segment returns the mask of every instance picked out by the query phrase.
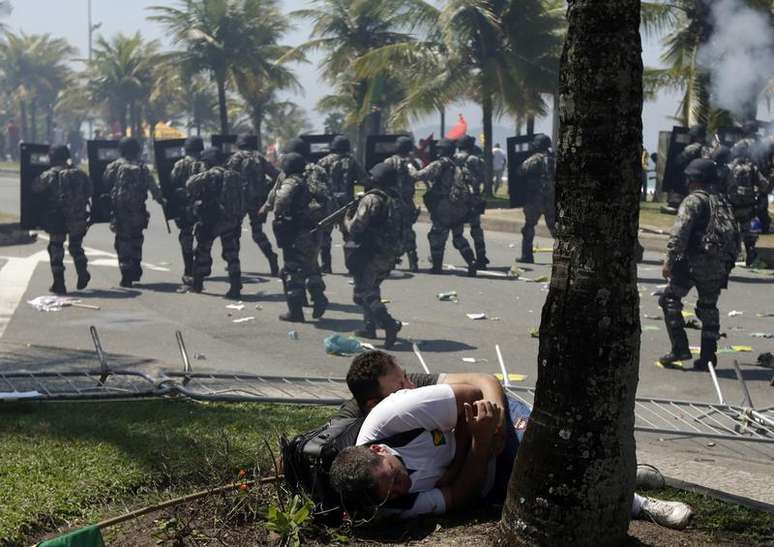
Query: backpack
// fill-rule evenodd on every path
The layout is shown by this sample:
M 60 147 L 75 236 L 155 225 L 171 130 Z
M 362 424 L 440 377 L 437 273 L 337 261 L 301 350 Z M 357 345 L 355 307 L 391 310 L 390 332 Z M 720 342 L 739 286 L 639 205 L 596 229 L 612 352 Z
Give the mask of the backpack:
M 372 189 L 365 195 L 372 194 L 378 195 L 383 199 L 382 218 L 378 226 L 369 229 L 368 238 L 373 240 L 374 246 L 383 252 L 393 254 L 397 256 L 401 254 L 403 247 L 403 213 L 398 199 L 379 189 Z M 367 241 L 363 246 L 372 246 Z
M 333 419 L 319 428 L 298 435 L 290 439 L 282 436 L 281 445 L 284 478 L 292 493 L 309 496 L 316 504 L 315 516 L 333 523 L 341 518 L 341 500 L 330 484 L 329 475 L 331 465 L 338 454 L 346 448 L 354 446 L 365 417 Z M 366 444 L 385 444 L 393 448 L 405 446 L 426 430 L 419 428 L 397 434 L 384 439 L 373 441 Z
M 91 196 L 89 192 L 87 176 L 79 170 L 72 168 L 67 168 L 59 171 L 59 187 L 58 192 L 61 202 L 57 204 L 59 209 L 64 212 L 65 216 L 68 220 L 83 220 L 86 216 L 87 207 Z
M 750 207 L 754 206 L 756 202 L 755 189 L 757 174 L 756 168 L 752 163 L 744 161 L 742 162 L 734 161 L 731 166 L 731 175 L 728 182 L 727 193 L 729 202 L 736 207 Z
M 255 203 L 265 203 L 269 190 L 266 179 L 266 174 L 263 163 L 263 158 L 254 153 L 239 155 L 238 160 L 239 173 L 244 182 L 245 195 L 248 201 Z M 238 158 L 235 155 L 234 159 Z
M 242 185 L 242 179 L 238 173 L 229 169 L 222 169 L 222 180 L 219 194 L 217 199 L 222 218 L 223 220 L 232 221 L 241 221 L 245 213 L 245 198 Z
M 304 217 L 308 222 L 308 226 L 313 227 L 322 220 L 329 214 L 330 198 L 330 189 L 322 168 L 309 165 L 304 173 L 305 205 Z
M 709 208 L 709 213 L 707 226 L 701 239 L 701 246 L 705 253 L 711 256 L 717 256 L 724 263 L 734 263 L 738 256 L 740 248 L 740 235 L 733 212 L 728 202 L 719 195 L 703 192 L 707 197 L 707 201 Z
M 116 172 L 116 181 L 114 186 L 111 191 L 111 198 L 114 211 L 129 211 L 141 209 L 146 202 L 148 189 L 146 180 L 148 176 L 147 167 L 141 164 L 126 162 L 121 162 Z

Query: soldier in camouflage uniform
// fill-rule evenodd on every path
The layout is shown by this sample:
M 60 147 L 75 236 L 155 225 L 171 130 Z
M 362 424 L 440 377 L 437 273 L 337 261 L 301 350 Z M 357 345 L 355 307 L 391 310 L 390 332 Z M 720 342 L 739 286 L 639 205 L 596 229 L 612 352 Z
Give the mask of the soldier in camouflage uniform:
M 446 241 L 451 229 L 453 245 L 460 253 L 468 266 L 468 275 L 474 277 L 477 273 L 475 255 L 464 235 L 464 222 L 469 214 L 469 205 L 465 199 L 454 200 L 452 195 L 457 179 L 466 176 L 453 160 L 456 146 L 452 140 L 442 139 L 437 143 L 438 159 L 418 171 L 412 170 L 413 179 L 424 181 L 428 188 L 424 199 L 430 213 L 432 224 L 428 237 L 430 247 L 432 266 L 431 273 L 441 274 Z
M 304 155 L 291 151 L 283 155 L 281 172 L 264 209 L 271 208 L 274 212 L 273 228 L 277 243 L 283 252 L 283 266 L 281 274 L 289 312 L 278 317 L 281 321 L 304 322 L 303 306 L 307 289 L 312 297 L 314 318 L 322 318 L 329 301 L 324 293 L 325 287 L 319 268 L 318 259 L 321 242 L 321 234 L 313 229 L 328 213 L 327 199 L 329 194 L 328 185 L 322 185 L 314 170 L 309 170 Z M 290 143 L 295 148 L 297 143 Z
M 536 226 L 542 214 L 551 235 L 555 238 L 555 190 L 553 161 L 550 152 L 552 144 L 550 138 L 544 135 L 538 135 L 532 143 L 533 155 L 523 162 L 520 168 L 526 180 L 527 198 L 523 208 L 525 221 L 522 231 L 522 252 L 520 262 L 534 263 L 533 244 Z
M 717 171 L 716 165 L 709 159 L 698 159 L 691 162 L 685 172 L 688 183 L 689 194 L 680 205 L 678 216 L 667 245 L 667 250 L 662 273 L 668 283 L 659 301 L 664 317 L 672 348 L 670 353 L 660 358 L 660 363 L 667 365 L 692 358 L 685 329 L 682 300 L 692 287 L 696 287 L 698 294 L 696 313 L 702 324 L 700 358 L 694 362 L 694 368 L 705 371 L 709 362 L 717 364 L 716 353 L 720 329 L 717 303 L 721 289 L 727 287 L 728 278 L 736 259 L 739 243 L 739 234 L 729 205 L 722 195 L 711 192 Z
M 201 137 L 194 136 L 187 139 L 184 145 L 186 156 L 176 162 L 171 172 L 170 179 L 174 194 L 173 210 L 177 211 L 178 215 L 175 219 L 176 224 L 180 231 L 178 237 L 181 248 L 184 264 L 184 273 L 182 281 L 186 285 L 191 285 L 193 279 L 194 247 L 194 237 L 193 232 L 194 220 L 188 217 L 188 208 L 186 186 L 187 181 L 194 175 L 204 171 L 204 166 L 200 159 L 201 152 L 205 149 Z
M 239 150 L 226 161 L 226 168 L 233 170 L 241 175 L 245 192 L 247 212 L 251 227 L 252 238 L 259 247 L 269 262 L 271 275 L 276 277 L 279 273 L 277 254 L 273 251 L 271 243 L 263 231 L 262 227 L 265 221 L 265 216 L 260 215 L 259 211 L 266 201 L 270 189 L 274 184 L 280 172 L 268 160 L 255 150 L 247 135 L 238 137 L 237 146 Z
M 377 325 L 385 331 L 385 348 L 389 350 L 394 344 L 402 324 L 391 316 L 381 298 L 380 285 L 389 275 L 403 249 L 402 235 L 404 228 L 402 217 L 404 207 L 401 202 L 397 171 L 391 164 L 379 163 L 371 171 L 373 186 L 358 203 L 357 207 L 350 209 L 342 224 L 349 241 L 347 249 L 347 263 L 354 280 L 354 302 L 363 308 L 364 328 L 355 332 L 356 336 L 375 338 Z
M 317 164 L 327 172 L 328 183 L 332 193 L 332 210 L 336 210 L 350 202 L 353 198 L 355 185 L 362 184 L 366 177 L 364 170 L 351 153 L 351 145 L 348 138 L 341 136 L 336 136 L 331 143 L 331 153 L 319 160 Z M 331 273 L 331 234 L 333 227 L 323 230 L 321 252 L 322 273 Z
M 147 166 L 140 159 L 140 144 L 135 138 L 124 137 L 119 144 L 120 158 L 107 166 L 103 178 L 110 195 L 112 210 L 111 229 L 115 234 L 115 247 L 118 257 L 122 277 L 120 287 L 131 288 L 133 282 L 139 281 L 142 275 L 141 262 L 142 258 L 143 232 L 148 225 L 150 216 L 145 205 L 149 190 L 154 198 L 163 207 L 165 202 L 160 189 Z
M 756 207 L 761 194 L 767 200 L 768 182 L 753 161 L 748 143 L 743 139 L 735 144 L 731 152 L 732 161 L 729 167 L 730 175 L 727 187 L 727 197 L 733 208 L 733 211 L 738 223 L 745 249 L 745 260 L 747 267 L 752 266 L 757 257 L 756 245 L 759 234 L 751 230 L 751 222 L 756 215 Z
M 696 159 L 711 157 L 711 150 L 706 144 L 706 127 L 697 125 L 689 128 L 688 134 L 690 142 L 677 157 L 676 161 L 679 172 L 683 173 L 689 164 Z M 687 188 L 687 184 L 683 178 L 680 188 L 675 188 L 670 191 L 667 199 L 669 207 L 676 209 L 679 205 L 686 194 Z
M 416 234 L 414 230 L 414 226 L 420 214 L 420 209 L 414 201 L 416 184 L 409 166 L 414 166 L 411 154 L 414 149 L 414 144 L 410 137 L 402 136 L 396 140 L 396 154 L 386 159 L 384 163 L 390 165 L 396 170 L 398 181 L 397 186 L 399 191 L 400 201 L 402 208 L 402 217 L 404 225 L 402 239 L 404 243 L 404 251 L 408 256 L 410 272 L 419 272 L 416 239 Z
M 64 278 L 64 242 L 69 237 L 69 252 L 73 259 L 78 276 L 77 285 L 78 290 L 83 290 L 91 279 L 87 269 L 87 258 L 81 244 L 88 228 L 88 209 L 93 191 L 92 183 L 88 176 L 80 170 L 69 165 L 70 153 L 66 146 L 57 146 L 52 148 L 49 156 L 51 167 L 32 183 L 32 191 L 45 201 L 46 205 L 44 216 L 43 227 L 49 235 L 48 251 L 53 279 L 53 283 L 49 290 L 54 294 L 63 295 L 67 293 Z
M 473 180 L 473 187 L 478 197 L 483 189 L 487 187 L 486 168 L 485 162 L 476 152 L 477 148 L 475 138 L 471 136 L 466 136 L 459 140 L 458 147 L 459 151 L 455 156 L 455 161 L 460 168 L 467 169 L 470 173 Z M 470 228 L 470 234 L 473 241 L 476 257 L 476 265 L 477 269 L 486 269 L 489 262 L 486 255 L 486 247 L 483 228 L 482 230 L 480 215 L 472 215 L 469 222 Z
M 241 295 L 241 266 L 239 257 L 241 228 L 245 207 L 242 179 L 237 172 L 223 167 L 225 158 L 222 150 L 212 147 L 202 153 L 201 160 L 206 170 L 189 179 L 187 185 L 188 202 L 192 215 L 196 222 L 194 231 L 196 239 L 193 283 L 191 290 L 197 293 L 202 292 L 204 278 L 211 274 L 212 264 L 211 249 L 215 238 L 220 238 L 223 258 L 227 265 L 230 287 L 225 297 L 232 299 L 239 299 Z

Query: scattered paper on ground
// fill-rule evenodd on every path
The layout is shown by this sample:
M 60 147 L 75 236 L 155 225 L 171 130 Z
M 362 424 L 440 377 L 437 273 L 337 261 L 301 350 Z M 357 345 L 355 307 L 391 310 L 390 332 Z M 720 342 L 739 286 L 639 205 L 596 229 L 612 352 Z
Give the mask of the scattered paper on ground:
M 742 311 L 733 310 L 728 313 L 728 317 L 734 317 L 741 316 L 745 313 Z
M 486 314 L 484 313 L 466 313 L 467 317 L 472 320 L 482 320 L 486 319 Z
M 488 360 L 484 358 L 466 357 L 462 357 L 462 361 L 466 363 L 471 363 L 471 364 L 488 362 Z
M 756 317 L 759 318 L 763 318 L 774 317 L 774 313 L 756 313 Z
M 644 331 L 658 331 L 661 329 L 657 326 L 653 325 L 646 325 L 642 327 L 643 332 Z
M 530 328 L 529 331 L 530 336 L 533 338 L 539 338 L 539 328 Z
M 655 320 L 661 320 L 664 318 L 660 315 L 651 315 L 645 314 L 642 316 L 646 319 Z
M 521 382 L 527 379 L 528 376 L 523 374 L 509 373 L 508 378 L 509 382 Z M 496 373 L 495 377 L 502 382 L 503 380 L 503 375 L 500 373 Z
M 774 338 L 774 333 L 760 332 L 754 332 L 749 334 L 751 337 L 760 338 L 765 338 L 767 339 Z
M 242 318 L 233 320 L 233 323 L 243 323 L 251 321 L 255 319 L 254 315 Z
M 717 353 L 739 353 L 743 352 L 745 353 L 754 351 L 751 346 L 741 345 L 731 345 L 733 346 L 728 346 L 718 349 Z
M 99 306 L 86 304 L 82 304 L 81 300 L 62 296 L 41 296 L 27 302 L 38 311 L 53 312 L 57 312 L 66 307 L 76 307 L 95 310 L 100 310 Z
M 443 292 L 437 293 L 437 297 L 439 301 L 444 301 L 459 302 L 457 291 L 449 291 L 447 292 Z
M 226 308 L 229 309 L 240 311 L 244 309 L 245 305 L 241 303 L 237 303 L 239 304 L 230 304 L 226 305 Z
M 345 356 L 363 352 L 363 344 L 356 338 L 335 334 L 325 338 L 323 343 L 325 351 L 329 354 Z

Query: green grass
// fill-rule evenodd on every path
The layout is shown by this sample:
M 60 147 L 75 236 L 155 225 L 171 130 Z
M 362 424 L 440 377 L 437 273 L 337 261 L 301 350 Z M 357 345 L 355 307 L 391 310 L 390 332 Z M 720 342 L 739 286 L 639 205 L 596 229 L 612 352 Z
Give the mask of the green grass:
M 20 166 L 18 162 L 16 162 L 0 161 L 0 168 L 5 169 L 16 170 L 17 172 L 20 168 Z
M 12 214 L 7 213 L 0 211 L 0 224 L 18 222 L 19 220 L 18 215 Z
M 236 478 L 239 468 L 252 469 L 257 466 L 266 473 L 273 473 L 272 460 L 266 442 L 276 451 L 278 436 L 309 429 L 325 421 L 332 413 L 331 408 L 282 405 L 198 403 L 188 401 L 154 400 L 137 402 L 0 405 L 0 546 L 26 542 L 41 531 L 54 529 L 58 526 L 91 523 L 160 497 L 169 498 L 197 489 L 228 483 Z
M 694 508 L 695 512 L 692 526 L 709 533 L 721 541 L 726 534 L 739 534 L 749 541 L 757 543 L 770 542 L 774 536 L 774 516 L 768 513 L 753 510 L 731 503 L 724 502 L 717 499 L 702 495 L 670 488 L 666 488 L 656 491 L 647 491 L 646 495 L 662 499 L 686 502 Z

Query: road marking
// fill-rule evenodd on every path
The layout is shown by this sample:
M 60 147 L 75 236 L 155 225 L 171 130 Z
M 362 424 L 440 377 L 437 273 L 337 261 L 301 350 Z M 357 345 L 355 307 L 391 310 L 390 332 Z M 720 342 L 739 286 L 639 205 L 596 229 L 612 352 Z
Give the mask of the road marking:
M 104 266 L 117 268 L 119 267 L 117 255 L 106 251 L 84 246 L 84 250 L 87 257 L 102 257 L 95 260 L 90 260 L 90 265 L 99 266 Z M 143 262 L 142 265 L 145 269 L 158 272 L 170 272 L 171 270 L 165 267 Z M 38 237 L 46 241 L 49 241 L 49 237 L 43 233 L 39 233 Z
M 14 257 L 2 257 L 8 261 L 0 270 L 0 306 L 0 337 L 1 339 L 9 323 L 20 303 L 25 293 L 36 268 L 39 263 L 48 261 L 47 251 L 40 251 L 32 255 L 24 258 Z

